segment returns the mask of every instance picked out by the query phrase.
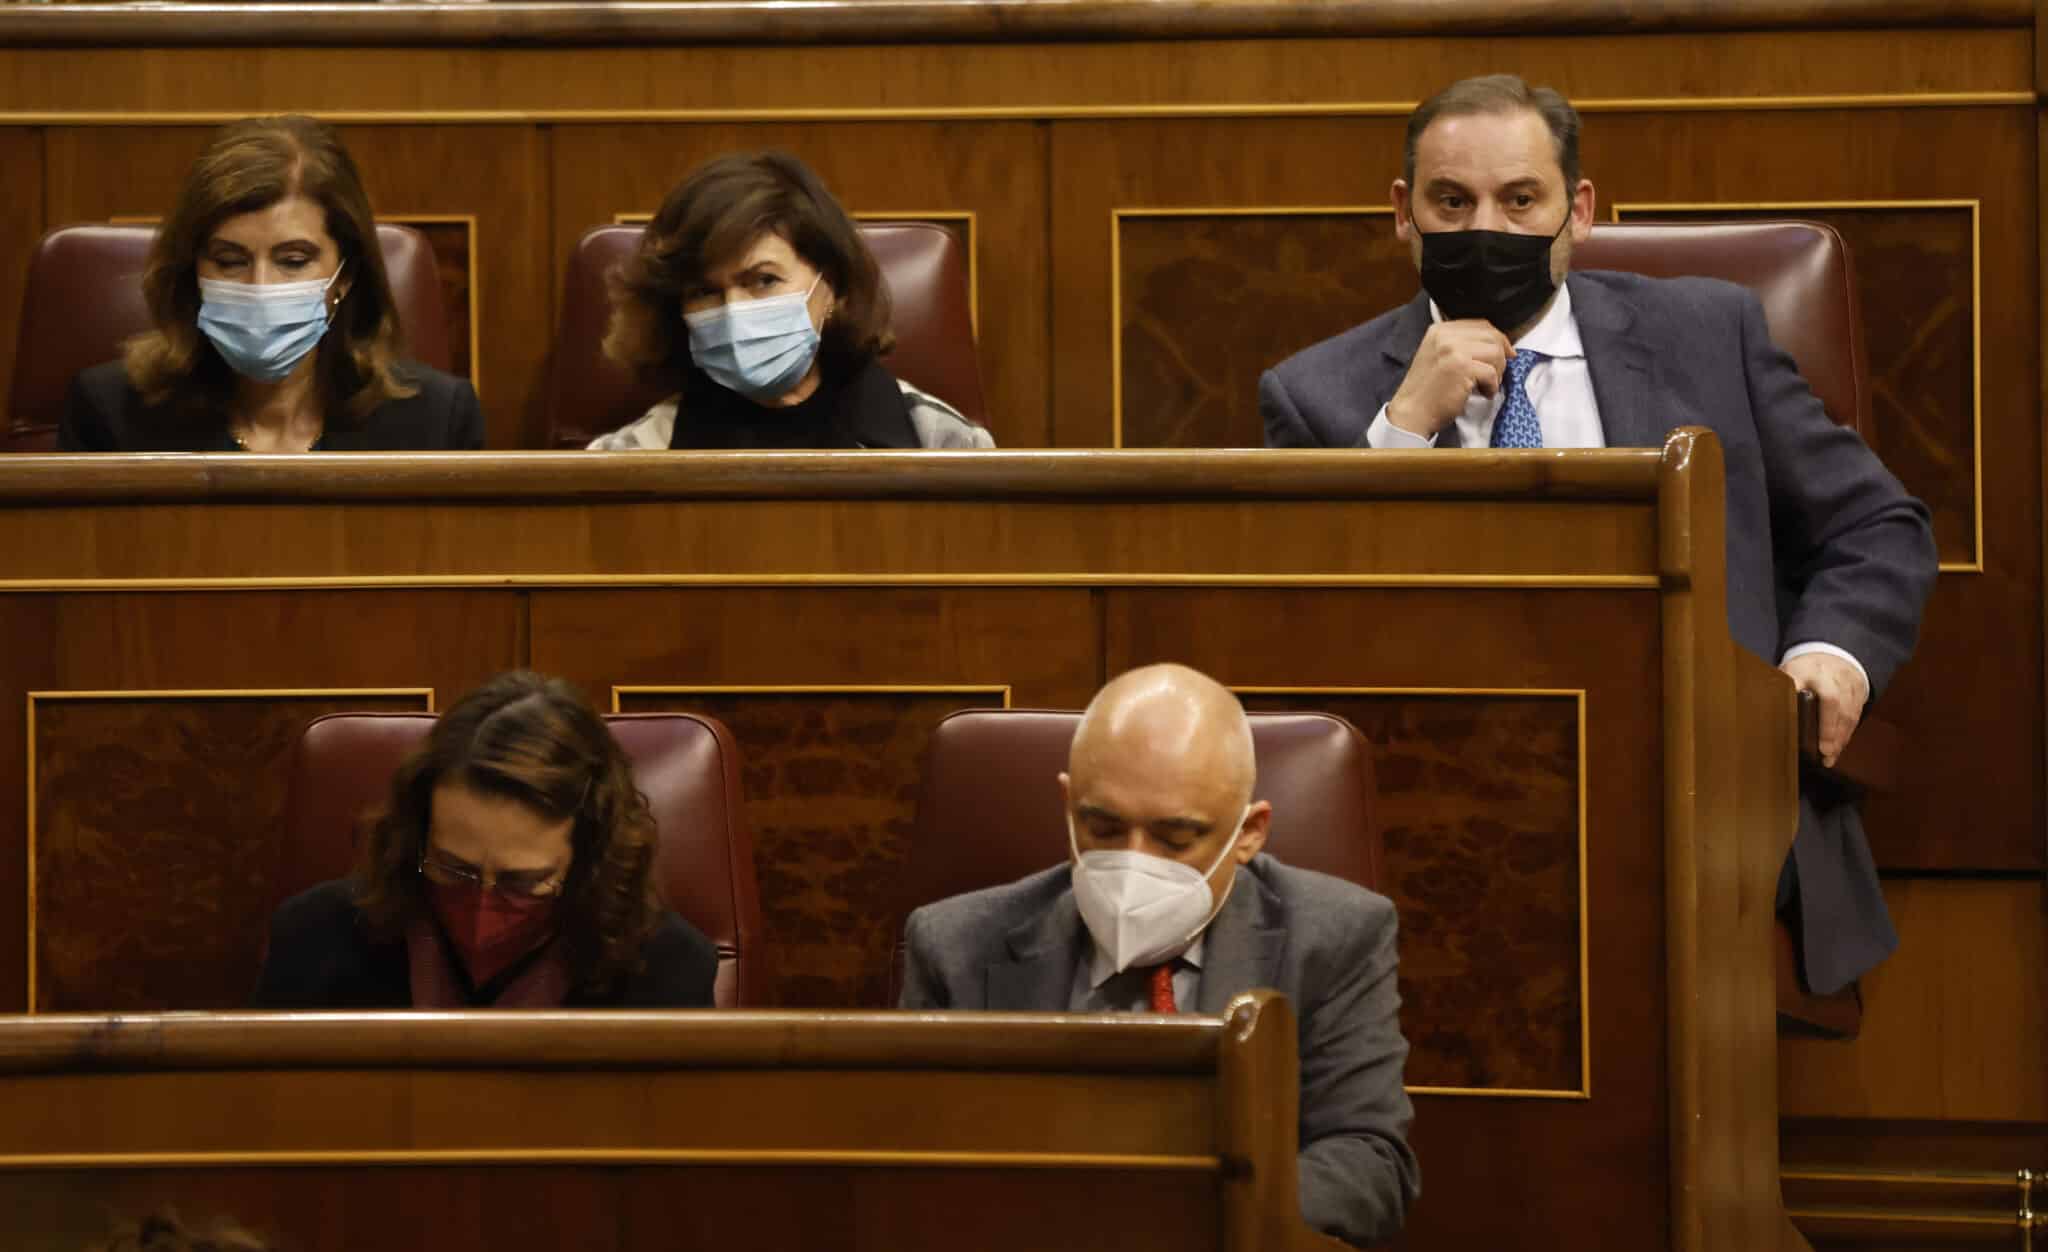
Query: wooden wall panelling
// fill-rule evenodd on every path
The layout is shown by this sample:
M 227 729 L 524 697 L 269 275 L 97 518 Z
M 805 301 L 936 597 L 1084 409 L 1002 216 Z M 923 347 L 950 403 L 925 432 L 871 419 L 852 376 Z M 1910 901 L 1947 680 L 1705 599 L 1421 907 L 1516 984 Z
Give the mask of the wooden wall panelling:
M 1982 296 L 1980 328 L 1983 573 L 1944 573 L 1928 606 L 1919 652 L 1884 697 L 1883 712 L 1913 739 L 1917 759 L 1912 781 L 1870 808 L 1867 821 L 1878 862 L 1887 869 L 2039 870 L 2043 865 L 2041 653 L 2041 441 L 2034 182 L 2012 176 L 2033 162 L 2034 124 L 2029 110 L 1997 108 L 1725 115 L 1627 114 L 1590 118 L 1585 131 L 1584 164 L 1606 204 L 1722 204 L 1959 199 L 1979 202 Z M 1885 331 L 1888 343 L 1923 335 L 1955 344 L 1947 319 L 1960 316 L 1959 267 L 1928 266 L 1952 277 L 1940 290 L 1922 290 L 1916 265 L 1873 265 L 1862 258 L 1864 317 L 1919 326 L 1911 335 Z M 1973 459 L 1958 390 L 1909 394 L 1894 412 L 1940 404 L 1940 414 L 1905 428 L 1880 426 L 1878 445 L 1918 440 L 1921 448 L 1900 467 L 1966 465 Z M 1919 211 L 1908 211 L 1897 235 L 1875 237 L 1905 248 Z M 1872 358 L 1871 377 L 1882 385 L 1891 363 Z M 1986 777 L 2008 780 L 2001 788 L 1980 785 Z
M 378 213 L 402 221 L 409 215 L 474 215 L 470 257 L 478 324 L 476 328 L 478 391 L 487 423 L 487 446 L 498 448 L 533 446 L 538 442 L 545 354 L 552 331 L 552 280 L 545 243 L 548 216 L 545 132 L 530 126 L 448 126 L 388 125 L 342 127 L 342 137 L 362 168 Z
M 44 172 L 43 133 L 37 128 L 0 128 L 0 426 L 5 426 L 7 398 L 11 393 L 13 364 L 29 261 L 44 229 Z
M 2030 1122 L 2048 1122 L 2048 1067 L 2042 1066 L 2041 1041 L 2048 1033 L 2048 1008 L 2040 985 L 2048 963 L 2048 898 L 2039 879 L 1955 880 L 1887 880 L 1886 900 L 1901 937 L 1900 950 L 1863 980 L 1865 1019 L 1862 1035 L 1850 1044 L 1788 1039 L 1780 1044 L 1780 1102 L 1784 1116 Z
M 1248 442 L 1258 370 L 1327 335 L 1346 302 L 1359 300 L 1348 325 L 1370 316 L 1386 254 L 1367 242 L 1363 256 L 1351 251 L 1377 231 L 1391 231 L 1390 219 L 1324 215 L 1291 219 L 1232 217 L 1253 209 L 1383 205 L 1400 163 L 1400 119 L 1317 119 L 1060 122 L 1052 125 L 1052 257 L 1055 442 L 1062 447 L 1113 445 L 1118 399 L 1133 407 L 1132 435 L 1157 440 L 1180 426 L 1229 432 L 1232 442 Z M 1223 209 L 1219 216 L 1153 217 L 1137 211 Z M 1116 245 L 1118 221 L 1131 237 L 1127 250 Z M 1171 401 L 1137 391 L 1171 388 Z M 1124 376 L 1113 367 L 1122 342 Z
M 1487 1195 L 1486 1205 L 1420 1203 L 1410 1219 L 1413 1246 L 1579 1247 L 1584 1210 L 1596 1205 L 1603 1234 L 1618 1247 L 1659 1240 L 1665 1219 L 1665 1076 L 1643 1036 L 1665 1030 L 1662 894 L 1642 887 L 1662 880 L 1659 672 L 1654 646 L 1612 649 L 1595 664 L 1554 660 L 1574 654 L 1569 638 L 1590 630 L 1613 639 L 1656 639 L 1655 599 L 1622 592 L 1500 592 L 1482 609 L 1479 592 L 1404 590 L 1340 592 L 1144 589 L 1106 592 L 1106 672 L 1158 660 L 1182 660 L 1240 688 L 1448 688 L 1433 707 L 1411 693 L 1252 695 L 1254 703 L 1355 713 L 1374 743 L 1378 787 L 1388 816 L 1386 890 L 1402 913 L 1403 1028 L 1411 1043 L 1408 1083 L 1467 1074 L 1506 1051 L 1518 1065 L 1541 1061 L 1542 1027 L 1529 1040 L 1474 1037 L 1471 1022 L 1522 1015 L 1532 994 L 1552 1013 L 1581 989 L 1590 1013 L 1590 1100 L 1521 1099 L 1475 1092 L 1418 1095 L 1414 1139 L 1437 1195 Z M 1580 913 L 1576 879 L 1545 870 L 1561 792 L 1578 795 L 1578 744 L 1565 745 L 1551 698 L 1512 695 L 1515 690 L 1585 690 L 1586 890 L 1590 975 L 1580 989 L 1570 943 L 1558 944 L 1553 919 Z M 1523 1156 L 1530 1141 L 1592 1163 L 1585 1177 L 1602 1179 L 1597 1196 L 1535 1184 Z M 1508 652 L 1481 642 L 1482 619 L 1525 621 L 1529 647 Z M 1259 613 L 1231 603 L 1256 594 Z
M 790 150 L 811 165 L 850 212 L 912 216 L 935 212 L 972 211 L 978 275 L 980 357 L 993 434 L 1002 447 L 1043 447 L 1051 439 L 1047 395 L 1046 139 L 1043 127 L 1030 123 L 821 123 L 564 126 L 553 129 L 553 267 L 559 276 L 578 237 L 592 226 L 609 223 L 620 213 L 651 212 L 674 185 L 704 161 L 729 152 L 776 148 Z
M 1143 24 L 1098 41 L 792 46 L 778 29 L 755 46 L 469 46 L 384 47 L 290 47 L 260 37 L 251 48 L 129 46 L 0 49 L 0 111 L 24 113 L 186 111 L 239 115 L 290 104 L 310 110 L 461 111 L 537 114 L 559 122 L 596 109 L 715 112 L 983 108 L 1027 111 L 1413 102 L 1459 77 L 1513 67 L 1585 98 L 1675 99 L 1681 107 L 1711 108 L 1721 96 L 1826 96 L 1907 93 L 2028 92 L 2032 83 L 2031 32 L 2023 28 L 1811 29 L 1596 35 L 1582 29 L 1539 31 L 1519 22 L 1520 36 L 1271 38 L 1162 40 Z
M 30 698 L 31 1005 L 39 1012 L 226 1010 L 243 1006 L 256 982 L 270 904 L 275 900 L 279 824 L 283 817 L 292 748 L 306 722 L 330 712 L 426 711 L 433 704 L 431 689 L 283 690 L 253 688 L 214 692 L 31 693 Z
M 432 687 L 444 706 L 481 680 L 520 661 L 516 592 L 394 591 L 386 594 L 354 592 L 91 594 L 14 597 L 5 602 L 19 685 L 0 691 L 0 745 L 19 745 L 6 759 L 25 762 L 27 692 L 76 692 L 227 691 L 252 692 Z M 116 726 L 106 731 L 118 739 L 95 745 L 87 733 L 63 759 L 39 759 L 38 779 L 62 778 L 58 810 L 88 815 L 96 802 L 82 782 L 99 770 L 98 788 L 136 801 L 138 811 L 184 812 L 201 822 L 220 794 L 241 786 L 243 799 L 274 795 L 276 759 L 224 758 L 212 724 L 189 715 L 200 701 L 131 704 L 157 741 L 133 756 L 134 736 Z M 167 962 L 184 949 L 178 911 L 196 907 L 177 864 L 124 866 L 139 882 L 161 872 L 172 878 L 170 895 L 150 895 L 169 909 L 160 916 L 69 913 L 104 928 L 68 950 L 62 935 L 42 941 L 53 951 L 101 951 L 119 935 L 132 946 L 104 971 L 117 989 L 134 952 Z M 26 968 L 28 803 L 26 777 L 0 812 L 0 958 L 19 950 L 23 959 L 0 966 L 0 993 L 14 986 Z M 85 832 L 38 826 L 54 846 L 84 849 Z M 241 733 L 269 753 L 277 747 L 273 733 L 243 726 Z M 232 978 L 225 974 L 196 983 L 211 997 Z M 25 990 L 3 1003 L 8 1010 L 25 1006 Z
M 1002 706 L 1002 687 L 1020 707 L 1080 707 L 1100 684 L 1097 614 L 1089 591 L 1057 588 L 817 588 L 535 592 L 532 602 L 532 657 L 535 668 L 569 677 L 601 700 L 616 686 L 820 687 L 865 686 L 900 690 L 845 692 L 726 691 L 699 696 L 620 692 L 621 709 L 691 708 L 731 717 L 745 760 L 747 801 L 779 1003 L 804 1006 L 881 1004 L 893 953 L 894 873 L 907 849 L 924 735 L 951 708 Z
M 486 414 L 489 445 L 520 447 L 520 415 L 528 393 L 535 393 L 548 335 L 550 291 L 543 241 L 546 219 L 541 132 L 531 127 L 435 127 L 398 125 L 342 128 L 342 136 L 363 174 L 375 210 L 384 220 L 411 221 L 427 234 L 443 270 L 455 369 L 473 371 Z M 116 217 L 158 218 L 169 209 L 188 165 L 211 135 L 211 127 L 58 128 L 50 132 L 47 220 L 54 225 Z M 470 317 L 473 295 L 481 325 Z

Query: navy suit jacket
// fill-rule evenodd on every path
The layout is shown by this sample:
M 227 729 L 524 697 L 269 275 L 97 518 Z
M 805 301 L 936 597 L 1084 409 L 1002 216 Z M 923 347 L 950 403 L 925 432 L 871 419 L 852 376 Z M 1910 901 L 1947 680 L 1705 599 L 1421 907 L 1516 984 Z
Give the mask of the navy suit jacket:
M 1937 560 L 1928 514 L 1851 429 L 1832 422 L 1790 358 L 1771 341 L 1760 303 L 1745 287 L 1706 278 L 1660 279 L 1590 270 L 1567 279 L 1607 444 L 1616 447 L 1656 447 L 1678 426 L 1706 426 L 1718 435 L 1726 460 L 1728 602 L 1731 634 L 1739 644 L 1773 665 L 1791 645 L 1810 641 L 1831 643 L 1854 654 L 1869 674 L 1874 700 L 1915 647 L 1922 608 L 1936 576 Z M 1268 447 L 1362 447 L 1370 424 L 1401 383 L 1431 321 L 1426 294 L 1405 305 L 1298 354 L 1262 375 L 1259 394 Z M 1788 884 L 1795 883 L 1806 979 L 1816 991 L 1834 991 L 1883 959 L 1897 945 L 1852 797 L 1816 777 L 1802 785 L 1802 814 Z M 1438 437 L 1438 447 L 1458 446 L 1454 425 Z
M 1300 1067 L 1298 1192 L 1307 1224 L 1360 1246 L 1396 1236 L 1419 1189 L 1419 1169 L 1405 1138 L 1413 1113 L 1401 1079 L 1408 1046 L 1399 1029 L 1395 912 L 1388 899 L 1338 878 L 1290 867 L 1263 853 L 1239 869 L 1231 894 L 1206 932 L 1196 1010 L 1219 1015 L 1235 995 L 1262 986 L 1286 993 L 1296 1010 Z M 903 1008 L 1043 1012 L 1067 1012 L 1077 968 L 1093 950 L 1071 890 L 1071 867 L 1065 864 L 1013 883 L 918 908 L 907 920 Z

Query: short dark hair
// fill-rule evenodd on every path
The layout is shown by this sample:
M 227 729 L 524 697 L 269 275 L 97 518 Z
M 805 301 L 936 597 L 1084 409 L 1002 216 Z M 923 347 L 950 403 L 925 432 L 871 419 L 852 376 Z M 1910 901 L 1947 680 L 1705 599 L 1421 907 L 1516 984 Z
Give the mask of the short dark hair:
M 572 863 L 560 897 L 559 929 L 576 989 L 596 993 L 608 991 L 641 966 L 641 947 L 658 925 L 662 906 L 652 877 L 658 831 L 647 801 L 635 784 L 631 764 L 597 713 L 570 684 L 529 671 L 503 673 L 463 697 L 438 720 L 425 743 L 398 768 L 385 807 L 366 818 L 354 879 L 358 905 L 372 939 L 401 941 L 408 923 L 428 906 L 417 869 L 428 842 L 433 791 L 443 782 L 457 782 L 490 795 L 511 799 L 550 819 L 572 818 Z
M 843 375 L 893 348 L 890 297 L 879 268 L 852 219 L 810 168 L 788 152 L 765 151 L 718 157 L 692 173 L 668 195 L 646 229 L 639 250 L 610 276 L 612 316 L 603 348 L 615 361 L 643 369 L 680 374 L 691 367 L 681 305 L 685 291 L 701 282 L 710 269 L 736 261 L 755 238 L 765 233 L 778 235 L 832 287 L 834 311 L 821 330 L 821 358 L 826 368 Z
M 1439 117 L 1529 110 L 1541 116 L 1551 133 L 1568 196 L 1580 179 L 1579 139 L 1582 119 L 1564 95 L 1549 87 L 1531 87 L 1524 79 L 1508 73 L 1462 79 L 1427 99 L 1411 113 L 1406 129 L 1403 178 L 1413 188 L 1417 147 L 1422 134 Z

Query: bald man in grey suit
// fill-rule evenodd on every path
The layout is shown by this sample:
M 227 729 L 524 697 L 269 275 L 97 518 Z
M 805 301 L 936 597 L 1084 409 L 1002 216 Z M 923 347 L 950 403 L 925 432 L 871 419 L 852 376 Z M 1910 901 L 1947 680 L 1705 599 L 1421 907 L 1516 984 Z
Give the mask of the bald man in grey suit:
M 1232 693 L 1194 670 L 1165 664 L 1132 671 L 1107 684 L 1082 719 L 1060 784 L 1065 792 L 1076 856 L 1088 867 L 1102 854 L 1143 854 L 1188 867 L 1177 875 L 1194 895 L 1195 935 L 1149 939 L 1141 926 L 1111 925 L 1101 898 L 1077 887 L 1074 861 L 1021 880 L 919 908 L 907 920 L 903 1008 L 1017 1011 L 1139 1011 L 1167 1006 L 1219 1014 L 1234 995 L 1261 986 L 1285 992 L 1297 1012 L 1300 1066 L 1299 1193 L 1306 1223 L 1361 1247 L 1396 1237 L 1419 1188 L 1418 1166 L 1405 1138 L 1413 1113 L 1401 1079 L 1408 1047 L 1399 1029 L 1395 909 L 1383 896 L 1334 877 L 1286 866 L 1262 851 L 1272 815 L 1268 802 L 1254 802 L 1250 727 Z

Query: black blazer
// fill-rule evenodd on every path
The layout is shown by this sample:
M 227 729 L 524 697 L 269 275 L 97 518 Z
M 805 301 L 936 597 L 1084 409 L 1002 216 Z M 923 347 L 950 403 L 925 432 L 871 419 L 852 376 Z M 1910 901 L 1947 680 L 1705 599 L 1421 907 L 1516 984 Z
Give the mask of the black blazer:
M 118 360 L 81 370 L 69 386 L 58 431 L 59 452 L 230 452 L 238 450 L 224 422 L 197 425 L 145 405 Z M 417 362 L 405 361 L 397 366 L 400 377 L 419 388 L 415 396 L 386 403 L 358 424 L 331 424 L 321 439 L 320 450 L 353 452 L 380 451 L 476 450 L 483 448 L 484 428 L 477 397 L 469 382 Z
M 268 949 L 251 1004 L 256 1008 L 322 1010 L 410 1008 L 412 1004 L 407 950 L 405 942 L 373 943 L 364 932 L 350 882 L 334 879 L 285 901 L 272 919 Z M 711 1008 L 719 955 L 713 942 L 674 913 L 666 911 L 642 950 L 643 965 L 607 998 L 591 998 L 572 990 L 563 1008 Z

